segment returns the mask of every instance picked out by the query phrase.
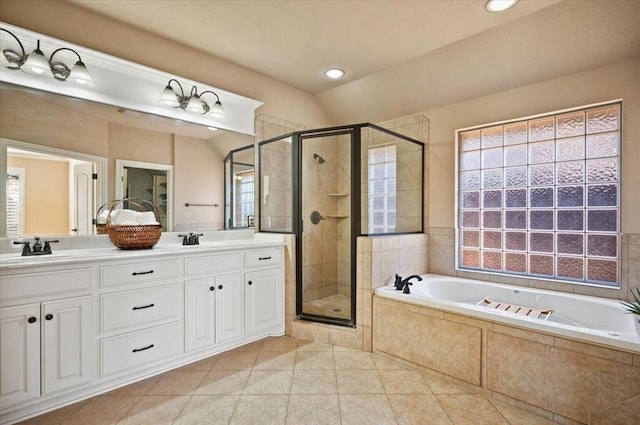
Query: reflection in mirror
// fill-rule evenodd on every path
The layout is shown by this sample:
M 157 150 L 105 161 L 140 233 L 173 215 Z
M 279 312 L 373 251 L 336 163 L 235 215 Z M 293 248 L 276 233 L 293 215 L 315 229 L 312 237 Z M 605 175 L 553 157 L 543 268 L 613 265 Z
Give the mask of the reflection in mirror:
M 225 159 L 225 228 L 229 229 L 247 227 L 254 227 L 255 215 L 255 202 L 254 198 L 255 188 L 255 150 L 253 144 L 230 152 Z
M 102 200 L 106 189 L 104 174 L 106 167 L 106 159 L 6 139 L 2 139 L 2 152 L 6 155 L 3 160 L 6 164 L 5 184 L 3 185 L 2 210 L 6 217 L 2 232 L 2 237 L 11 237 L 69 235 L 87 235 L 94 234 L 93 220 L 96 202 Z
M 101 194 L 93 197 L 92 214 L 108 200 L 116 199 L 115 158 L 173 167 L 174 191 L 173 199 L 167 199 L 167 211 L 173 208 L 166 230 L 187 231 L 215 230 L 224 228 L 224 210 L 213 205 L 223 204 L 224 192 L 223 158 L 230 151 L 253 143 L 253 136 L 235 133 L 167 118 L 8 84 L 3 82 L 0 86 L 0 137 L 15 140 L 17 145 L 26 142 L 44 153 L 60 150 L 71 153 L 67 158 L 81 159 L 82 155 L 103 160 L 105 178 L 97 182 L 100 188 L 104 187 Z M 48 220 L 49 213 L 41 207 L 44 201 L 37 196 L 32 198 L 26 193 L 25 202 L 33 204 L 38 212 L 32 220 L 34 225 L 43 226 Z M 1 203 L 5 203 L 7 178 L 6 148 L 2 147 L 0 170 Z M 78 227 L 68 222 L 63 230 L 50 230 L 58 235 L 80 234 L 69 230 Z M 2 228 L 1 236 L 6 236 L 6 208 L 0 208 Z M 26 226 L 24 235 L 32 237 L 36 231 Z M 186 203 L 212 205 L 186 208 Z M 48 193 L 61 197 L 60 190 Z M 30 177 L 26 176 L 25 182 L 29 185 Z M 94 227 L 89 234 L 95 234 Z M 38 230 L 40 236 L 46 234 Z
M 168 165 L 126 160 L 116 159 L 116 198 L 120 199 L 129 198 L 133 198 L 145 200 L 150 202 L 157 208 L 160 218 L 160 223 L 164 231 L 168 229 L 173 229 L 173 193 L 173 166 Z

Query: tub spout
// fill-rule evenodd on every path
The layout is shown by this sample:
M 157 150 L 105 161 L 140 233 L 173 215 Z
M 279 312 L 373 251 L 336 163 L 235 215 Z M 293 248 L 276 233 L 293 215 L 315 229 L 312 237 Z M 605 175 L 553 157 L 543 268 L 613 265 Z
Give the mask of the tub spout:
M 414 278 L 418 278 L 418 281 L 422 281 L 422 278 L 418 275 L 412 275 L 402 280 L 401 285 L 399 289 L 402 289 L 404 294 L 410 294 L 410 290 L 409 286 L 413 284 L 410 280 Z

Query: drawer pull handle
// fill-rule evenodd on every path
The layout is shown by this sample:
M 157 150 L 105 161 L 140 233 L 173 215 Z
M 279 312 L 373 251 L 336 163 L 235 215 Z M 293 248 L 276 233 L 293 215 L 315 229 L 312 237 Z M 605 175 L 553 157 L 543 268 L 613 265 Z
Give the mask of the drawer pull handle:
M 252 285 L 254 283 L 251 281 L 252 280 L 248 281 L 248 285 Z
M 153 303 L 151 304 L 150 304 L 142 306 L 135 306 L 132 308 L 135 312 L 135 310 L 140 310 L 150 308 L 155 306 L 155 304 Z
M 219 285 L 218 288 L 219 289 L 221 289 L 219 290 L 223 289 L 223 285 Z
M 134 276 L 143 275 L 152 274 L 155 272 L 152 270 L 148 270 L 150 271 L 140 272 L 133 272 L 132 275 Z
M 215 289 L 214 285 L 213 287 L 212 285 L 209 289 L 210 291 L 214 291 Z
M 54 316 L 51 314 L 47 314 L 45 317 L 46 320 L 48 321 L 52 320 Z
M 150 349 L 154 347 L 154 344 L 150 344 L 149 346 L 141 348 L 137 348 L 132 350 L 133 353 L 144 351 Z
M 36 317 L 33 316 L 28 318 L 28 323 L 32 324 L 36 322 L 37 321 Z
M 265 260 L 269 260 L 273 257 L 269 256 L 266 256 L 268 257 L 261 257 L 257 258 L 259 259 L 259 261 Z

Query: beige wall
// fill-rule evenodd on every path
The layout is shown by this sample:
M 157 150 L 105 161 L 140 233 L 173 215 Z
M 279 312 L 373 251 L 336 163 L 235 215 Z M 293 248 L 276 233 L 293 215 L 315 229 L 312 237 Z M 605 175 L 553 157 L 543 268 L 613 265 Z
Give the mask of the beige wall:
M 121 159 L 169 165 L 173 165 L 174 161 L 174 135 L 169 133 L 163 133 L 110 123 L 108 125 L 108 167 L 109 171 L 108 180 L 108 199 L 115 199 L 115 159 Z
M 214 147 L 213 142 L 181 136 L 175 136 L 175 158 L 174 211 L 174 223 L 179 230 L 185 223 L 202 225 L 188 228 L 217 229 L 224 228 L 224 203 L 223 158 Z M 218 207 L 202 206 L 195 206 L 185 207 L 186 202 L 191 203 L 218 204 Z
M 0 11 L 0 20 L 67 41 L 196 81 L 259 100 L 264 103 L 259 112 L 287 118 L 292 121 L 304 123 L 314 127 L 326 126 L 330 122 L 315 96 L 276 80 L 261 74 L 166 39 L 112 20 L 63 1 L 35 0 L 26 1 L 18 0 L 2 0 Z
M 432 201 L 429 207 L 429 227 L 454 227 L 454 133 L 456 129 L 600 102 L 623 98 L 622 182 L 622 232 L 627 233 L 640 233 L 640 214 L 635 213 L 640 209 L 640 176 L 634 163 L 640 156 L 640 122 L 637 118 L 640 114 L 640 59 L 629 61 L 503 92 L 422 112 L 429 118 L 431 127 L 430 158 L 430 167 L 427 181 Z
M 68 162 L 35 159 L 20 157 L 8 157 L 7 162 L 8 167 L 25 168 L 25 235 L 68 235 L 70 231 L 69 200 L 68 196 L 69 178 L 69 166 Z

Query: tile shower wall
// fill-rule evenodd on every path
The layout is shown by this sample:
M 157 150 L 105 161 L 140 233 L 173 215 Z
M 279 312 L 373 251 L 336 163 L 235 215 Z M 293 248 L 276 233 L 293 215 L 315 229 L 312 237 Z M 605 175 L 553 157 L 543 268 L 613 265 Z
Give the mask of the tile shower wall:
M 631 289 L 640 288 L 640 234 L 623 234 L 621 248 L 621 270 L 620 289 L 612 289 L 539 280 L 522 277 L 476 273 L 469 271 L 455 270 L 455 234 L 453 228 L 429 228 L 429 273 L 478 279 L 501 283 L 505 283 L 536 288 L 616 299 L 623 299 L 632 300 Z
M 269 171 L 269 192 L 270 202 L 262 204 L 262 209 L 257 208 L 264 197 L 256 198 L 255 211 L 260 211 L 263 228 L 275 231 L 290 232 L 292 225 L 292 213 L 291 198 L 292 194 L 291 167 L 292 156 L 290 143 L 282 142 L 268 144 L 263 150 L 263 167 Z M 297 131 L 303 131 L 306 127 L 299 124 L 284 120 L 264 114 L 259 114 L 255 120 L 255 128 L 256 134 L 255 139 L 256 147 L 259 142 Z M 260 164 L 256 160 L 255 176 L 261 175 L 259 168 Z
M 336 136 L 306 139 L 303 143 L 302 167 L 303 171 L 303 212 L 304 229 L 303 238 L 304 248 L 303 255 L 304 303 L 336 294 L 350 295 L 351 288 L 350 261 L 350 169 L 350 137 L 346 135 Z M 314 225 L 309 219 L 313 211 L 318 211 L 325 219 Z M 315 153 L 324 159 L 323 164 L 313 157 Z
M 367 149 L 371 147 L 382 146 L 392 143 L 396 144 L 396 164 L 395 169 L 396 183 L 396 225 L 395 232 L 399 233 L 416 231 L 421 228 L 422 220 L 427 224 L 428 204 L 428 191 L 421 172 L 422 162 L 419 153 L 421 149 L 419 145 L 409 142 L 371 128 L 364 128 L 362 135 L 362 165 L 361 169 L 362 193 L 361 223 L 368 223 L 368 194 L 369 188 L 363 183 L 368 181 L 368 170 Z M 423 142 L 424 146 L 424 170 L 428 170 L 429 146 L 428 142 L 429 128 L 429 120 L 421 115 L 377 124 L 382 127 Z M 423 215 L 421 215 L 421 201 L 423 206 Z M 420 191 L 425 184 L 424 194 Z M 366 226 L 361 231 L 367 232 Z

